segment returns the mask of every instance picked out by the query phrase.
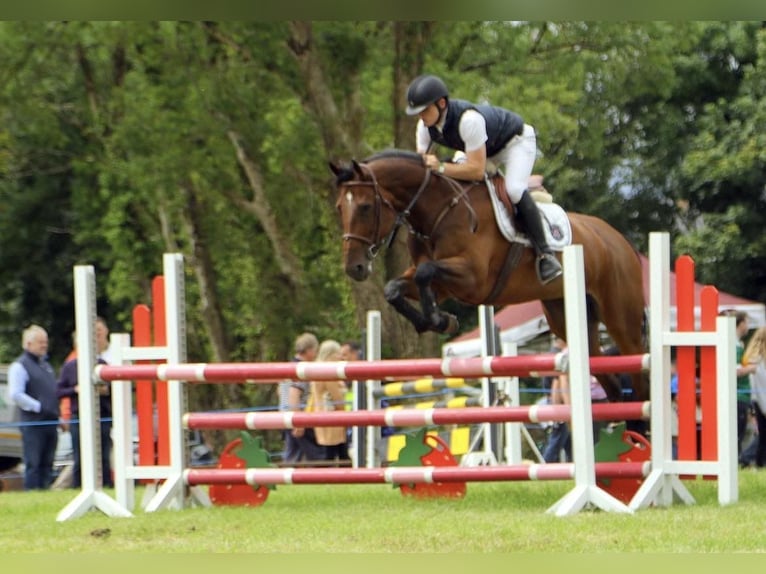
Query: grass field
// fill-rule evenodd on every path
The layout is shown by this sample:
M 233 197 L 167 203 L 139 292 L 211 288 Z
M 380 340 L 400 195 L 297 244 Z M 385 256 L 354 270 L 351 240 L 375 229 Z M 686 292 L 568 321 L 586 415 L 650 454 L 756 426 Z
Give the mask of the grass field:
M 740 473 L 740 502 L 726 507 L 718 506 L 715 481 L 686 481 L 698 504 L 646 509 L 629 516 L 588 510 L 571 517 L 558 518 L 544 512 L 573 486 L 573 482 L 495 483 L 471 483 L 463 500 L 420 500 L 404 497 L 389 485 L 312 485 L 278 486 L 262 507 L 201 507 L 145 513 L 139 507 L 132 518 L 110 518 L 95 510 L 82 517 L 61 523 L 55 521 L 58 513 L 75 495 L 75 491 L 21 492 L 0 492 L 0 538 L 3 553 L 193 553 L 369 554 L 446 553 L 766 553 L 766 473 L 743 469 Z

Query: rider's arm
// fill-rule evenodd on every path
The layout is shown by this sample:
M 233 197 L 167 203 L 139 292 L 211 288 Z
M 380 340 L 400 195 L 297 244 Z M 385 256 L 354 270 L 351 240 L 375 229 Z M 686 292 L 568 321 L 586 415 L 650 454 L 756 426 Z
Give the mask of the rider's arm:
M 480 147 L 474 150 L 465 152 L 466 156 L 465 162 L 444 164 L 444 168 L 443 173 L 454 179 L 479 181 L 484 179 L 484 175 L 486 170 L 486 147 L 483 143 Z
M 426 156 L 426 164 L 431 168 L 455 179 L 479 181 L 484 179 L 486 168 L 486 142 L 488 138 L 486 130 L 486 124 L 483 116 L 475 110 L 468 110 L 461 117 L 459 128 L 461 138 L 465 144 L 465 161 L 458 163 L 442 163 L 434 156 Z
M 432 141 L 428 130 L 421 119 L 417 121 L 416 132 L 416 152 L 424 156 L 426 154 Z

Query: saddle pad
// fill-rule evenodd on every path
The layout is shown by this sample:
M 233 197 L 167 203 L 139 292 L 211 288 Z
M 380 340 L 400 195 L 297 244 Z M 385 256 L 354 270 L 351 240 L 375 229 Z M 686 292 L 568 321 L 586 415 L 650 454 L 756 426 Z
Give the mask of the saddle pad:
M 564 247 L 571 244 L 572 238 L 571 226 L 565 211 L 557 203 L 535 203 L 540 210 L 546 237 L 549 246 L 555 251 L 562 251 Z M 526 245 L 530 245 L 528 238 L 514 227 L 513 222 L 505 207 L 497 196 L 495 189 L 489 178 L 485 178 L 494 211 L 497 224 L 504 237 L 510 242 L 518 242 Z

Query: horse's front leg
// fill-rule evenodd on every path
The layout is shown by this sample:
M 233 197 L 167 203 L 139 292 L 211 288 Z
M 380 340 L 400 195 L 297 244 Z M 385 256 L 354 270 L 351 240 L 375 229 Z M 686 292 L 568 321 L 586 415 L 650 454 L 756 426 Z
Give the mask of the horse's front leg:
M 422 314 L 428 321 L 431 329 L 439 333 L 450 334 L 454 334 L 458 331 L 459 325 L 457 318 L 453 315 L 442 311 L 438 306 L 437 299 L 432 286 L 434 281 L 444 274 L 444 270 L 435 261 L 427 261 L 417 266 L 413 279 L 418 288 L 420 298 Z
M 418 295 L 418 291 L 412 277 L 415 271 L 415 267 L 410 267 L 403 275 L 388 282 L 385 286 L 384 291 L 384 295 L 388 303 L 392 305 L 394 309 L 411 322 L 418 333 L 423 333 L 431 328 L 429 320 L 422 314 L 418 308 L 409 302 L 409 299 L 417 299 Z

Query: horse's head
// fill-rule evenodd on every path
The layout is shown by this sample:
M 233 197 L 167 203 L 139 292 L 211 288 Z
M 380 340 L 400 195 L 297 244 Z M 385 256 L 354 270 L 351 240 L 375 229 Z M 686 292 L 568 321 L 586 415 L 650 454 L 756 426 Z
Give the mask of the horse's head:
M 350 167 L 339 166 L 330 162 L 330 168 L 336 176 L 336 185 L 338 192 L 336 207 L 340 216 L 343 230 L 343 260 L 346 273 L 355 281 L 362 281 L 368 278 L 372 268 L 372 261 L 388 238 L 393 229 L 397 214 L 378 182 L 372 169 L 366 164 L 353 160 Z

